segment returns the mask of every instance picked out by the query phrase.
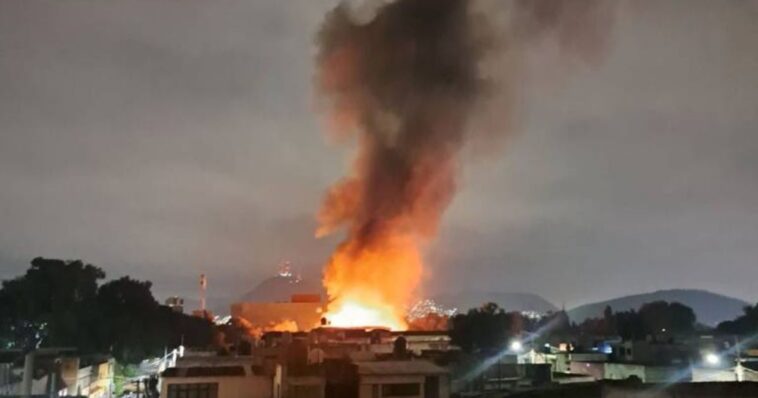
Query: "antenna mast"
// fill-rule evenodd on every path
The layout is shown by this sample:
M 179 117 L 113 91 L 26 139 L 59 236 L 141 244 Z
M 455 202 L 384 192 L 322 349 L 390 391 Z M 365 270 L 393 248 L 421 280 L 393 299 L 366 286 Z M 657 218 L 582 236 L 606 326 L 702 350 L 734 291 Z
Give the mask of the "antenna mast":
M 204 315 L 205 311 L 206 313 L 206 299 L 207 279 L 205 275 L 206 274 L 201 274 L 200 277 L 200 309 Z

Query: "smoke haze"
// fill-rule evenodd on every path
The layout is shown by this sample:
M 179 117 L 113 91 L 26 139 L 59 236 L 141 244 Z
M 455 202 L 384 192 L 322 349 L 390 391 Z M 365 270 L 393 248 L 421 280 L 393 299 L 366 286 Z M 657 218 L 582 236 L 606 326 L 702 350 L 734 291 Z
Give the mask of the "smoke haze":
M 331 125 L 343 142 L 356 143 L 356 157 L 350 174 L 330 189 L 319 215 L 320 227 L 316 235 L 321 236 L 343 226 L 347 229 L 347 237 L 334 254 L 325 271 L 325 285 L 331 298 L 340 304 L 345 300 L 360 302 L 369 307 L 383 306 L 395 321 L 413 297 L 422 274 L 423 245 L 436 234 L 442 215 L 456 192 L 461 150 L 469 135 L 468 123 L 473 110 L 488 99 L 511 98 L 520 75 L 516 57 L 522 55 L 523 48 L 545 40 L 555 40 L 561 53 L 587 57 L 600 51 L 609 32 L 592 28 L 602 25 L 610 27 L 603 2 L 587 0 L 516 1 L 497 11 L 507 18 L 501 27 L 488 22 L 486 9 L 471 7 L 475 2 L 464 0 L 399 0 L 380 7 L 368 22 L 356 19 L 347 5 L 342 4 L 328 14 L 318 38 L 318 88 L 331 104 Z M 507 52 L 508 64 L 517 66 L 508 68 L 496 56 L 489 76 L 485 76 L 485 56 L 496 51 Z M 488 136 L 507 135 L 511 124 L 506 118 Z M 494 109 L 488 108 L 509 116 L 510 109 Z M 498 102 L 498 106 L 506 107 L 508 102 Z

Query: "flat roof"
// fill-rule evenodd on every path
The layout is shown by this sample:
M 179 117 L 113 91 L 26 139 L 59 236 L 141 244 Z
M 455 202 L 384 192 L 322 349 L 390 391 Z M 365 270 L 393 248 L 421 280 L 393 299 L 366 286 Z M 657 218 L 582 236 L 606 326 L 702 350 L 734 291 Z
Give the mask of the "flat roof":
M 208 377 L 231 376 L 245 376 L 246 372 L 242 366 L 227 366 L 211 367 L 195 366 L 197 367 L 173 368 L 168 368 L 162 373 L 162 377 Z
M 362 375 L 396 375 L 407 374 L 418 375 L 441 374 L 448 374 L 447 370 L 429 361 L 417 360 L 409 360 L 405 361 L 359 361 L 354 363 L 358 368 L 358 373 Z

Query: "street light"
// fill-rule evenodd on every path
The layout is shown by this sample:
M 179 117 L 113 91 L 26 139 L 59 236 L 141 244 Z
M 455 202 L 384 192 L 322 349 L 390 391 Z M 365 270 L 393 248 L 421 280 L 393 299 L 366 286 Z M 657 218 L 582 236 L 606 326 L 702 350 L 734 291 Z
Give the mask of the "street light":
M 515 340 L 511 342 L 510 346 L 510 350 L 517 353 L 522 351 L 523 349 L 523 345 L 519 340 Z
M 705 363 L 708 365 L 712 366 L 716 366 L 720 364 L 721 360 L 720 356 L 719 356 L 715 353 L 707 353 L 704 357 Z

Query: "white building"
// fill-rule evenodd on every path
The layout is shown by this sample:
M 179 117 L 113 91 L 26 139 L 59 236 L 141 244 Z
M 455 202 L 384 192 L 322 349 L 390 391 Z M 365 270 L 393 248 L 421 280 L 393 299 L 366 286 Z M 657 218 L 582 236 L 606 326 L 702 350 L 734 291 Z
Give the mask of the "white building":
M 272 396 L 272 379 L 256 371 L 259 367 L 249 358 L 216 357 L 212 358 L 199 358 L 195 361 L 179 361 L 176 367 L 166 369 L 161 375 L 161 398 L 268 398 Z

